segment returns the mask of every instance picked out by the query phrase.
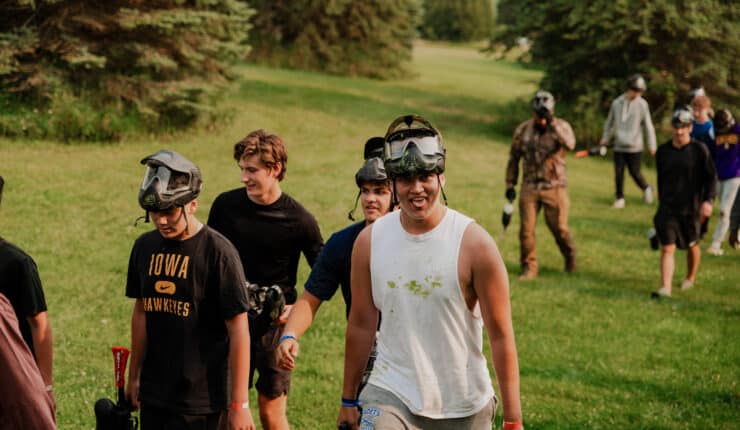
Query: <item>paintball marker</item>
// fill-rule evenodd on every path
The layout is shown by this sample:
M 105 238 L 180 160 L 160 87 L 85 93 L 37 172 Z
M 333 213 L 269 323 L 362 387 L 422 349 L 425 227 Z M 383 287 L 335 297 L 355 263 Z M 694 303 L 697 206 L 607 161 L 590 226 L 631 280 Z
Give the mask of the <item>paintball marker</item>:
M 98 399 L 95 403 L 94 408 L 96 419 L 96 430 L 136 430 L 138 427 L 138 419 L 132 416 L 133 407 L 125 398 L 124 388 L 125 372 L 129 351 L 126 347 L 114 346 L 112 350 L 114 358 L 115 382 L 117 390 L 117 401 L 115 404 L 111 399 L 105 398 Z
M 505 237 L 506 229 L 510 223 L 514 209 L 513 202 L 516 197 L 516 192 L 514 188 L 507 188 L 505 195 L 507 201 L 503 207 L 502 216 L 501 222 L 503 227 L 502 236 L 502 241 Z
M 602 157 L 606 155 L 607 151 L 607 147 L 602 145 L 597 145 L 585 150 L 578 151 L 574 154 L 576 158 L 582 158 L 590 156 L 600 156 Z

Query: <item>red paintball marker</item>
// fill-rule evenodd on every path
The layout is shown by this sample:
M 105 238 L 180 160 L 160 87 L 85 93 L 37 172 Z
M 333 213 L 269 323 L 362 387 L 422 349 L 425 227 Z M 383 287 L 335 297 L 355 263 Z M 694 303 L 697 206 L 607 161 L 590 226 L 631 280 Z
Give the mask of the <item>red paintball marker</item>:
M 115 403 L 110 399 L 106 398 L 102 398 L 96 401 L 94 408 L 96 419 L 96 430 L 136 430 L 138 427 L 138 419 L 130 414 L 134 409 L 125 397 L 124 387 L 125 385 L 125 373 L 129 351 L 126 347 L 114 346 L 112 350 L 114 358 L 114 362 L 115 382 L 117 390 L 117 402 Z

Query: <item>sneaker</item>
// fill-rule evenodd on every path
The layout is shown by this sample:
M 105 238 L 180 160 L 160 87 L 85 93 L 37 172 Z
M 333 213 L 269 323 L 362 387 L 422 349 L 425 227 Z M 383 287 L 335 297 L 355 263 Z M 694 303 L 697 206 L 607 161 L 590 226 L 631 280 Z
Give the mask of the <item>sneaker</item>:
M 668 291 L 666 287 L 661 287 L 661 288 L 651 293 L 651 298 L 655 299 L 659 299 L 665 297 L 671 297 L 671 295 L 669 291 Z
M 718 256 L 719 256 L 723 255 L 723 251 L 720 246 L 711 245 L 707 250 L 706 252 L 711 255 Z
M 694 284 L 694 282 L 688 279 L 684 279 L 680 286 L 680 289 L 683 290 L 687 290 L 693 288 Z
M 621 199 L 618 199 L 613 203 L 612 208 L 617 209 L 623 209 L 625 206 L 625 202 L 624 198 L 619 198 Z
M 652 205 L 654 200 L 653 191 L 652 187 L 648 186 L 644 191 L 643 193 L 643 197 L 645 204 Z

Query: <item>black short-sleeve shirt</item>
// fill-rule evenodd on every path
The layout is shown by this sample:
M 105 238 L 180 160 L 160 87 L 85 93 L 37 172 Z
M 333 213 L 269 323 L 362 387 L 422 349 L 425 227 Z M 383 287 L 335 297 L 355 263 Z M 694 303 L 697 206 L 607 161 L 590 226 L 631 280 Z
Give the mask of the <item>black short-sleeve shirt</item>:
M 295 303 L 297 296 L 296 290 L 297 268 L 302 251 L 310 266 L 314 265 L 323 245 L 323 241 L 317 221 L 301 204 L 283 192 L 279 199 L 270 205 L 261 205 L 251 202 L 244 187 L 221 193 L 215 200 L 211 208 L 207 224 L 228 238 L 238 250 L 248 281 L 262 286 L 279 285 L 283 291 L 288 304 Z
M 30 327 L 27 318 L 34 316 L 41 312 L 48 311 L 43 290 L 37 267 L 33 259 L 18 247 L 0 238 L 0 292 L 8 298 L 17 316 L 21 333 L 30 350 L 34 353 L 33 341 Z
M 140 377 L 140 398 L 143 403 L 178 411 L 185 414 L 206 414 L 225 409 L 227 402 L 227 386 L 229 341 L 225 321 L 248 310 L 246 281 L 238 254 L 232 244 L 217 232 L 204 225 L 198 233 L 184 241 L 166 240 L 156 230 L 142 235 L 134 244 L 130 258 L 126 291 L 126 296 L 142 300 L 146 318 L 146 349 Z

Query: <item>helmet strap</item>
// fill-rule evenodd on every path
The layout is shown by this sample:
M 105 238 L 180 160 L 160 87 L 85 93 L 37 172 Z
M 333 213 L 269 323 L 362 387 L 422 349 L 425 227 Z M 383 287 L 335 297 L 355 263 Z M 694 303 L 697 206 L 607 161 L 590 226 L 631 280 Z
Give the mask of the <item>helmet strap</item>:
M 394 208 L 399 205 L 399 201 L 397 197 L 396 184 L 396 180 L 395 176 L 392 180 L 392 195 L 391 208 Z
M 184 205 L 182 205 L 180 206 L 181 210 L 181 217 L 185 219 L 186 225 L 185 233 L 185 237 L 189 236 L 189 224 L 186 212 Z
M 140 221 L 143 220 L 144 220 L 145 223 L 149 223 L 150 222 L 149 215 L 149 211 L 145 211 L 145 215 L 143 216 L 138 217 L 135 221 L 133 225 L 135 227 L 137 227 Z
M 353 215 L 356 209 L 361 193 L 361 191 L 358 191 L 358 192 L 354 205 L 353 209 L 348 213 L 348 219 L 352 221 L 355 221 L 354 215 Z
M 445 206 L 448 206 L 447 198 L 440 180 L 439 173 L 436 173 L 439 186 L 443 199 Z

